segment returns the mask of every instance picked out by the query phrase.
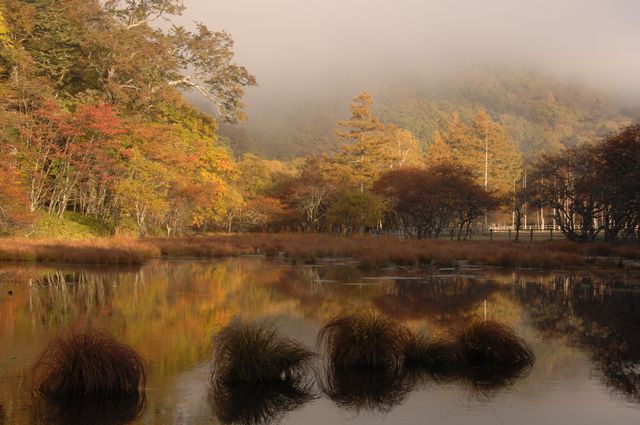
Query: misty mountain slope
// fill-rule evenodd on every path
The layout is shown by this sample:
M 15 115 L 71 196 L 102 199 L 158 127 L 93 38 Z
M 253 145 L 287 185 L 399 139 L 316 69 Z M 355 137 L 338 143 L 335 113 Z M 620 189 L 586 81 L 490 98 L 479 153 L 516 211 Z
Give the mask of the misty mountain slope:
M 385 121 L 394 123 L 413 132 L 424 148 L 430 144 L 434 131 L 442 127 L 449 114 L 456 111 L 469 122 L 479 109 L 485 109 L 495 119 L 502 123 L 525 156 L 599 138 L 637 118 L 592 90 L 578 85 L 561 83 L 549 77 L 531 72 L 477 70 L 434 81 L 405 81 L 369 89 L 375 100 L 374 109 Z M 335 135 L 336 121 L 348 117 L 349 98 L 367 87 L 354 89 L 352 93 L 342 93 L 317 99 L 303 99 L 279 103 L 276 99 L 270 107 L 250 110 L 250 120 L 239 128 L 223 128 L 222 132 L 236 153 L 257 152 L 269 157 L 285 158 L 332 151 L 339 142 Z

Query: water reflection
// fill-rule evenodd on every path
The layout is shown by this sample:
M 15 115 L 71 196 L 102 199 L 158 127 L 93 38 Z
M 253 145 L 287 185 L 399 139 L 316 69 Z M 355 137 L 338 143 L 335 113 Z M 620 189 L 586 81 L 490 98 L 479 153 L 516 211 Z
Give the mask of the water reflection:
M 494 397 L 500 391 L 504 391 L 526 377 L 530 372 L 533 366 L 532 362 L 528 363 L 524 363 L 509 365 L 500 365 L 499 367 L 487 368 L 473 368 L 468 370 L 461 376 L 462 380 L 468 387 L 472 395 L 478 400 L 489 400 Z
M 323 393 L 337 405 L 342 408 L 352 410 L 357 413 L 365 412 L 375 412 L 388 413 L 396 406 L 401 404 L 416 384 L 416 380 L 412 374 L 404 370 L 388 369 L 339 369 L 328 366 L 322 385 Z
M 640 402 L 640 291 L 633 289 L 620 288 L 620 281 L 614 277 L 598 280 L 567 275 L 555 277 L 545 284 L 538 284 L 531 282 L 519 286 L 516 292 L 518 298 L 530 313 L 532 323 L 548 337 L 558 337 L 566 339 L 570 343 L 587 349 L 591 355 L 595 365 L 601 370 L 605 384 L 635 402 Z
M 553 381 L 555 391 L 572 395 L 576 383 L 565 378 L 578 375 L 594 382 L 589 389 L 589 404 L 607 412 L 619 412 L 620 406 L 608 398 L 611 391 L 640 406 L 640 291 L 632 288 L 637 284 L 637 272 L 632 277 L 591 271 L 568 273 L 549 273 L 485 271 L 486 276 L 467 276 L 463 272 L 430 270 L 390 270 L 375 274 L 362 272 L 348 264 L 336 265 L 320 261 L 317 267 L 295 266 L 256 259 L 239 258 L 217 261 L 157 261 L 138 269 L 97 269 L 9 266 L 0 266 L 0 423 L 32 424 L 37 419 L 29 401 L 28 369 L 36 354 L 53 335 L 73 329 L 102 328 L 140 352 L 149 366 L 148 397 L 141 418 L 127 414 L 127 409 L 112 409 L 126 414 L 103 423 L 216 423 L 266 423 L 304 418 L 307 411 L 322 416 L 317 406 L 338 406 L 349 411 L 398 414 L 404 423 L 421 423 L 420 414 L 406 409 L 415 394 L 425 403 L 438 403 L 420 395 L 424 386 L 455 399 L 449 404 L 463 410 L 470 390 L 473 398 L 499 405 L 504 410 L 535 405 L 538 412 L 545 412 L 547 387 L 539 383 Z M 240 315 L 244 320 L 275 319 L 281 331 L 312 347 L 320 325 L 330 318 L 361 307 L 375 309 L 427 334 L 445 334 L 473 318 L 485 316 L 506 323 L 535 344 L 537 363 L 536 368 L 440 377 L 397 374 L 368 375 L 360 373 L 332 374 L 316 379 L 323 393 L 332 403 L 310 403 L 317 394 L 304 388 L 265 390 L 241 388 L 205 395 L 207 374 L 190 374 L 196 368 L 208 363 L 211 353 L 210 335 L 228 323 L 233 316 Z M 90 424 L 92 409 L 58 409 L 60 414 L 78 412 L 56 422 L 64 423 L 80 418 Z M 179 402 L 190 407 L 188 418 L 172 416 Z M 188 392 L 184 379 L 188 376 L 202 392 Z M 521 399 L 507 403 L 504 396 L 518 393 Z M 44 410 L 53 421 L 57 416 L 55 409 Z M 555 420 L 541 413 L 537 423 Z M 581 349 L 589 355 L 591 364 L 586 364 Z M 640 411 L 628 415 L 637 421 Z
M 462 277 L 453 275 L 451 276 L 427 277 L 421 281 L 405 280 L 399 280 L 387 291 L 373 300 L 375 306 L 384 313 L 400 320 L 417 320 L 427 317 L 434 318 L 450 326 L 454 324 L 464 323 L 468 318 L 470 312 L 488 298 L 495 294 L 500 288 L 495 282 Z
M 211 392 L 209 398 L 214 416 L 223 424 L 262 425 L 278 422 L 284 415 L 299 408 L 317 397 L 310 382 L 298 380 L 294 382 L 286 381 L 261 385 L 257 384 L 238 383 L 226 386 L 217 386 Z
M 36 424 L 67 425 L 124 425 L 135 421 L 140 415 L 144 406 L 144 397 L 133 396 L 125 398 L 105 400 L 86 400 L 81 402 L 68 400 L 62 400 L 54 401 L 37 398 L 34 402 L 32 411 L 33 417 L 32 423 Z

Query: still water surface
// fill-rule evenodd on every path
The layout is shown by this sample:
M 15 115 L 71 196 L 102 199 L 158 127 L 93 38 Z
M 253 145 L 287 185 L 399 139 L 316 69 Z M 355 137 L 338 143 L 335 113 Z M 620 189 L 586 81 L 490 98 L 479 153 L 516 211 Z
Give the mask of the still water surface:
M 640 424 L 640 279 L 631 271 L 505 271 L 464 266 L 455 269 L 429 270 L 388 269 L 374 273 L 363 273 L 347 260 L 320 261 L 317 266 L 297 266 L 256 258 L 238 258 L 210 261 L 156 261 L 138 269 L 108 269 L 1 265 L 0 270 L 0 425 L 42 423 L 42 415 L 30 396 L 28 371 L 37 354 L 51 337 L 64 330 L 94 328 L 108 331 L 140 352 L 150 368 L 144 410 L 132 424 L 217 424 L 226 416 L 213 404 L 208 382 L 211 335 L 236 316 L 251 320 L 271 319 L 283 333 L 315 349 L 315 338 L 322 323 L 335 315 L 361 308 L 374 309 L 402 321 L 414 329 L 434 335 L 450 333 L 473 318 L 486 316 L 509 324 L 533 347 L 537 361 L 527 376 L 509 385 L 482 391 L 461 382 L 438 382 L 427 379 L 407 385 L 387 398 L 385 393 L 361 406 L 334 402 L 317 387 L 312 398 L 294 405 L 276 404 L 268 412 L 263 423 L 306 424 L 579 424 Z M 125 423 L 106 414 L 99 419 L 101 424 Z

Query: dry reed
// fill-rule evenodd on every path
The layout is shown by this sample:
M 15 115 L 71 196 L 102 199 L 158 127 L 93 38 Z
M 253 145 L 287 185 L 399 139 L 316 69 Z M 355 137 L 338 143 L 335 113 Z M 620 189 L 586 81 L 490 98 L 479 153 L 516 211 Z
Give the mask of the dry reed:
M 214 336 L 213 363 L 211 378 L 214 387 L 221 388 L 239 383 L 260 384 L 271 383 L 275 384 L 284 383 L 300 383 L 311 372 L 311 362 L 315 355 L 298 343 L 280 334 L 272 324 L 264 322 L 252 324 L 244 322 L 236 318 Z
M 61 263 L 84 264 L 120 265 L 137 265 L 142 264 L 151 258 L 160 257 L 160 250 L 154 246 L 136 240 L 123 238 L 115 239 L 105 239 L 69 240 L 61 240 L 49 239 L 39 240 L 17 239 L 0 239 L 0 260 L 5 261 L 55 262 Z
M 328 358 L 331 368 L 338 369 L 354 368 L 395 370 L 403 365 L 406 343 L 412 338 L 409 330 L 398 322 L 381 315 L 371 312 L 361 312 L 351 315 L 336 317 L 325 324 L 318 335 L 318 342 L 323 346 Z
M 362 269 L 374 269 L 393 264 L 408 266 L 454 266 L 460 261 L 502 267 L 549 268 L 583 267 L 592 264 L 596 257 L 612 265 L 619 264 L 619 257 L 640 259 L 640 245 L 580 244 L 567 241 L 537 242 L 479 241 L 419 240 L 385 237 L 357 236 L 345 237 L 326 234 L 253 234 L 223 234 L 170 238 L 150 238 L 142 240 L 125 239 L 53 240 L 0 239 L 0 260 L 106 264 L 140 264 L 159 255 L 174 257 L 220 257 L 257 254 L 269 257 L 286 256 L 294 264 L 313 263 L 320 257 L 351 257 L 357 259 Z
M 505 325 L 491 320 L 476 320 L 466 327 L 458 334 L 456 341 L 462 361 L 467 369 L 472 369 L 476 368 L 483 369 L 511 367 L 533 363 L 535 358 L 531 349 L 525 341 L 514 333 L 512 329 Z
M 33 389 L 45 399 L 62 401 L 69 400 L 75 401 L 125 398 L 138 396 L 140 391 L 144 391 L 146 380 L 146 372 L 143 360 L 135 350 L 119 342 L 106 333 L 95 331 L 85 333 L 68 335 L 52 340 L 38 358 L 33 368 Z

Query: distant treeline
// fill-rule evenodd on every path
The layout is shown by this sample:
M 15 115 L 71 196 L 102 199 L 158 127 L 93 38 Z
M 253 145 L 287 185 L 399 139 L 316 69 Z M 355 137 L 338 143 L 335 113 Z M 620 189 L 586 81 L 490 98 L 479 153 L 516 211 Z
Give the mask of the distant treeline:
M 603 94 L 584 86 L 562 82 L 548 75 L 519 68 L 494 66 L 459 70 L 441 78 L 427 72 L 424 77 L 400 78 L 390 75 L 388 80 L 371 89 L 375 96 L 374 112 L 387 122 L 393 123 L 413 133 L 423 149 L 427 149 L 434 141 L 434 133 L 442 130 L 451 114 L 457 113 L 464 123 L 472 123 L 479 109 L 484 108 L 489 115 L 502 125 L 520 152 L 527 157 L 601 138 L 632 122 L 639 114 L 639 110 L 617 105 L 614 99 L 609 99 Z M 235 152 L 259 152 L 271 158 L 289 158 L 330 152 L 335 142 L 334 128 L 336 122 L 345 112 L 345 104 L 350 96 L 361 89 L 354 84 L 354 89 L 331 92 L 330 88 L 321 92 L 310 92 L 298 96 L 299 100 L 291 100 L 289 96 L 274 96 L 260 103 L 254 102 L 250 119 L 240 127 L 221 127 L 221 133 L 228 137 Z

